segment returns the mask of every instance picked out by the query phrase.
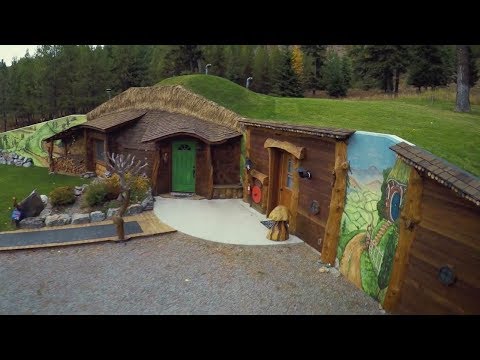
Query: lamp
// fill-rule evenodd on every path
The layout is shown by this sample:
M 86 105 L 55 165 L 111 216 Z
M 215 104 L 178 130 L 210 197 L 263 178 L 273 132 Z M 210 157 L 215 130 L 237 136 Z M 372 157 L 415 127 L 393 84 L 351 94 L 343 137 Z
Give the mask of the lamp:
M 107 88 L 106 91 L 108 93 L 109 99 L 110 101 L 111 97 L 111 89 L 109 88 Z
M 253 80 L 253 77 L 248 77 L 246 81 L 246 88 L 248 89 L 252 80 Z
M 298 168 L 297 171 L 300 177 L 303 178 L 311 179 L 311 175 L 312 176 L 310 171 L 303 168 Z
M 253 167 L 253 162 L 249 159 L 247 158 L 245 162 L 245 169 L 248 171 L 252 169 Z
M 208 71 L 209 67 L 213 66 L 211 64 L 207 64 L 205 67 L 205 74 L 208 75 Z

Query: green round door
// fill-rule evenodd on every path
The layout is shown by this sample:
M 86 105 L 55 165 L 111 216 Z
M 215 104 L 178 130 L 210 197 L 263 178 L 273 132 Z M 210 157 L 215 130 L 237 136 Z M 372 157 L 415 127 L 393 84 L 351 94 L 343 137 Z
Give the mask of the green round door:
M 172 191 L 177 192 L 195 192 L 195 162 L 196 154 L 195 149 L 196 143 L 193 141 L 177 141 L 172 143 Z

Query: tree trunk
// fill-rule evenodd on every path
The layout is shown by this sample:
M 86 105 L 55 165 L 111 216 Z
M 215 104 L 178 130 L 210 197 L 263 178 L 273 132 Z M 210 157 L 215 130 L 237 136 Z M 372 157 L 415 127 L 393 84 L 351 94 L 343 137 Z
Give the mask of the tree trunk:
M 469 54 L 467 45 L 456 45 L 457 63 L 457 83 L 456 106 L 456 111 L 461 112 L 470 112 L 471 108 L 470 109 L 469 94 L 470 90 L 469 81 Z
M 400 73 L 400 72 L 397 68 L 395 71 L 395 81 L 394 90 L 395 96 L 398 96 L 399 87 Z

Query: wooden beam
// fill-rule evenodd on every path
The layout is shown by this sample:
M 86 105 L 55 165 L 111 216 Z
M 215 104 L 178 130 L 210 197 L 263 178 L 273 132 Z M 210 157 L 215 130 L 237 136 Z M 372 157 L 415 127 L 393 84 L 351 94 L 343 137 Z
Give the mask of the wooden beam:
M 207 199 L 212 199 L 213 195 L 213 168 L 211 152 L 211 145 L 207 143 L 206 153 L 207 171 L 208 175 L 207 186 Z
M 299 196 L 299 181 L 300 177 L 297 171 L 294 171 L 293 175 L 292 194 L 290 204 L 290 209 L 289 227 L 289 231 L 291 234 L 295 234 L 296 226 L 297 212 Z M 300 161 L 296 158 L 293 165 L 294 169 L 297 169 L 300 165 Z
M 278 174 L 278 163 L 279 151 L 274 148 L 270 147 L 268 148 L 269 158 L 269 179 L 278 179 L 279 175 Z M 271 181 L 268 187 L 267 201 L 266 212 L 267 217 L 276 205 L 276 199 L 278 191 L 278 181 Z
M 277 140 L 269 138 L 265 140 L 264 147 L 267 148 L 278 148 L 283 150 L 291 154 L 297 158 L 298 159 L 303 159 L 305 155 L 305 148 L 303 147 L 299 147 L 289 142 Z
M 88 135 L 87 130 L 88 129 L 84 128 L 84 143 L 85 161 L 87 171 L 90 171 L 91 169 L 91 168 L 88 144 Z
M 416 233 L 416 226 L 421 220 L 422 197 L 423 189 L 423 179 L 415 168 L 411 167 L 407 190 L 400 218 L 399 237 L 398 244 L 395 255 L 389 284 L 383 305 L 384 309 L 391 311 L 395 310 L 399 300 L 404 280 L 409 257 L 410 249 Z
M 348 169 L 347 154 L 347 144 L 344 142 L 337 142 L 335 148 L 335 166 L 333 171 L 334 181 L 332 191 L 328 218 L 327 222 L 322 246 L 321 257 L 322 262 L 334 265 L 338 244 L 340 231 L 341 219 L 344 211 L 347 182 L 347 173 Z

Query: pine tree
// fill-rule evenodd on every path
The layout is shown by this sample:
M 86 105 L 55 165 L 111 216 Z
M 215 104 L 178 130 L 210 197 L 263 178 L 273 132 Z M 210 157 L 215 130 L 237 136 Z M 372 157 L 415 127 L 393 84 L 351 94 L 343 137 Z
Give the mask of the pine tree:
M 286 48 L 281 53 L 281 57 L 279 67 L 275 70 L 274 77 L 274 88 L 273 90 L 274 94 L 281 96 L 294 97 L 303 97 L 303 90 L 301 85 L 300 80 L 294 70 L 292 64 L 292 56 L 291 51 Z
M 228 45 L 225 50 L 226 60 L 227 66 L 225 76 L 230 80 L 240 85 L 244 86 L 242 67 L 240 60 L 240 47 L 237 45 Z
M 345 57 L 340 58 L 338 54 L 332 51 L 327 54 L 327 58 L 324 67 L 324 79 L 327 92 L 330 96 L 337 97 L 341 97 L 346 96 L 350 84 L 351 76 L 351 70 L 349 60 Z
M 258 47 L 254 57 L 253 70 L 253 76 L 254 80 L 251 87 L 251 90 L 261 93 L 268 94 L 270 93 L 272 88 L 271 83 L 271 72 L 269 58 L 266 46 L 263 45 Z
M 301 48 L 304 54 L 306 54 L 312 62 L 308 68 L 313 68 L 313 71 L 309 71 L 305 80 L 306 86 L 312 90 L 313 95 L 315 95 L 316 90 L 322 89 L 321 70 L 325 60 L 327 45 L 302 45 Z
M 415 45 L 412 50 L 412 62 L 409 69 L 408 83 L 416 87 L 421 91 L 421 87 L 430 87 L 434 88 L 440 86 L 445 86 L 450 80 L 452 73 L 452 61 L 451 56 L 453 55 L 445 46 L 433 45 Z

